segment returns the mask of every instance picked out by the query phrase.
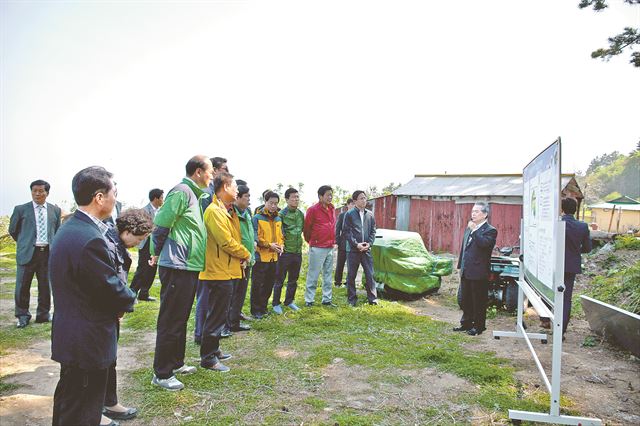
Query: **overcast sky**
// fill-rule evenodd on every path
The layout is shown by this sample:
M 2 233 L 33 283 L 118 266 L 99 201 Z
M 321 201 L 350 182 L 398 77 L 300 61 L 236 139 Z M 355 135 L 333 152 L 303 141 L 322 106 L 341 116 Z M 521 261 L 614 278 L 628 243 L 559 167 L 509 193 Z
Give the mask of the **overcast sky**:
M 318 185 L 339 185 L 349 190 L 410 180 L 414 174 L 446 173 L 518 173 L 538 153 L 561 135 L 563 143 L 563 172 L 585 170 L 593 157 L 616 150 L 628 154 L 640 140 L 640 70 L 628 64 L 629 52 L 607 63 L 591 59 L 589 54 L 627 26 L 640 27 L 640 8 L 615 0 L 603 13 L 577 9 L 578 0 L 558 1 L 330 1 L 1 1 L 1 214 L 10 214 L 14 205 L 30 200 L 29 183 L 39 177 L 52 183 L 49 201 L 69 208 L 71 177 L 87 165 L 101 165 L 115 173 L 121 202 L 142 206 L 151 187 L 169 189 L 182 178 L 186 161 L 195 154 L 227 157 L 231 173 L 248 181 L 254 196 L 277 183 L 305 182 L 304 200 L 313 202 Z

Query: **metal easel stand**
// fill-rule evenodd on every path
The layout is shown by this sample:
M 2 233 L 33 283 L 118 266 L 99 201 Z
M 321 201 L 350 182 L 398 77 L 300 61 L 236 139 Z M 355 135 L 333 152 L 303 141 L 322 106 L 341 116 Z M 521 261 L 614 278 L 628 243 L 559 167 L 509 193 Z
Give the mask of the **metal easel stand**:
M 602 425 L 602 420 L 595 418 L 560 415 L 561 362 L 562 348 L 562 335 L 564 284 L 564 237 L 565 227 L 563 221 L 558 227 L 557 241 L 559 246 L 556 252 L 556 265 L 561 265 L 554 275 L 554 282 L 559 283 L 554 290 L 554 307 L 552 313 L 539 296 L 524 279 L 522 261 L 520 269 L 516 332 L 498 331 L 493 332 L 494 339 L 498 340 L 502 337 L 511 337 L 524 339 L 531 353 L 538 370 L 550 395 L 550 408 L 549 413 L 544 413 L 513 410 L 509 409 L 509 418 L 518 424 L 521 420 L 548 423 L 553 423 L 567 425 Z M 540 316 L 550 318 L 553 324 L 552 363 L 551 381 L 550 382 L 530 340 L 532 339 L 540 340 L 543 344 L 547 344 L 547 335 L 542 333 L 527 333 L 523 326 L 524 298 L 525 294 Z M 562 270 L 562 277 L 558 272 Z

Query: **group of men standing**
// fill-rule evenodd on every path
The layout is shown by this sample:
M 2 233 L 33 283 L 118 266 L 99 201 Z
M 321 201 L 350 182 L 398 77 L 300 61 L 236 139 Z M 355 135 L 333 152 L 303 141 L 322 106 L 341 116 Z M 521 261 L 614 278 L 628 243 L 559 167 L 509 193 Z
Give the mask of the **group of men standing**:
M 155 228 L 152 234 L 150 265 L 158 264 L 161 284 L 161 302 L 157 328 L 153 384 L 168 390 L 178 390 L 184 387 L 177 375 L 194 373 L 198 370 L 184 362 L 188 318 L 195 297 L 196 311 L 194 341 L 200 345 L 200 367 L 217 372 L 226 372 L 230 370 L 223 362 L 233 357 L 220 349 L 220 340 L 237 332 L 249 330 L 250 326 L 240 321 L 250 319 L 241 312 L 251 276 L 250 308 L 253 319 L 261 319 L 268 315 L 269 297 L 274 314 L 282 314 L 286 308 L 296 312 L 300 309 L 294 301 L 302 263 L 303 237 L 309 244 L 309 267 L 306 279 L 305 307 L 313 306 L 318 278 L 323 275 L 321 304 L 333 307 L 332 293 L 333 252 L 337 246 L 335 209 L 331 202 L 333 194 L 330 186 L 321 186 L 318 191 L 318 202 L 304 213 L 299 209 L 299 192 L 293 188 L 286 189 L 284 196 L 286 207 L 279 211 L 280 195 L 270 189 L 262 193 L 264 204 L 250 214 L 250 190 L 245 181 L 235 179 L 229 172 L 226 158 L 195 156 L 187 164 L 184 180 L 168 192 L 165 202 L 154 217 Z M 375 237 L 375 222 L 370 211 L 366 210 L 366 196 L 363 191 L 355 191 L 358 209 L 345 213 L 340 230 L 348 246 L 349 257 L 349 304 L 356 305 L 355 275 L 359 264 L 364 265 L 369 303 L 377 304 L 370 249 Z M 282 302 L 282 290 L 286 279 L 288 285 Z
M 286 308 L 296 312 L 300 309 L 294 302 L 302 261 L 302 238 L 310 245 L 304 300 L 306 308 L 314 305 L 318 280 L 322 274 L 322 306 L 334 307 L 332 295 L 333 254 L 338 248 L 338 263 L 334 284 L 341 285 L 344 263 L 347 267 L 347 302 L 351 307 L 357 304 L 355 281 L 358 268 L 363 267 L 368 304 L 377 305 L 371 248 L 375 241 L 376 225 L 364 191 L 355 191 L 346 211 L 336 219 L 330 185 L 318 188 L 318 201 L 303 214 L 299 207 L 299 192 L 291 187 L 284 192 L 286 207 L 279 211 L 279 193 L 264 191 L 264 203 L 251 215 L 249 186 L 229 173 L 226 159 L 201 155 L 190 158 L 185 167 L 186 176 L 166 194 L 157 188 L 149 192 L 150 203 L 143 209 L 132 209 L 112 220 L 117 193 L 112 174 L 101 167 L 88 167 L 73 177 L 72 188 L 78 209 L 61 227 L 61 210 L 46 202 L 50 187 L 47 182 L 39 180 L 31 183 L 32 202 L 16 207 L 10 221 L 9 233 L 17 242 L 17 269 L 15 309 L 19 329 L 29 325 L 29 289 L 34 273 L 38 278 L 39 295 L 36 322 L 50 321 L 49 275 L 56 309 L 52 330 L 52 358 L 61 364 L 60 378 L 54 397 L 54 424 L 106 424 L 102 412 L 120 420 L 134 417 L 137 411 L 118 404 L 115 392 L 115 371 L 119 318 L 133 310 L 135 299 L 153 301 L 148 292 L 158 268 L 161 285 L 152 384 L 171 391 L 185 387 L 176 375 L 196 373 L 197 368 L 185 364 L 187 323 L 197 294 L 195 342 L 200 345 L 200 368 L 220 372 L 230 371 L 222 362 L 233 358 L 220 349 L 220 339 L 251 328 L 241 322 L 243 305 L 251 276 L 250 308 L 254 320 L 268 315 L 267 304 L 272 295 L 272 312 L 282 314 Z M 487 277 L 498 231 L 488 223 L 489 205 L 480 202 L 473 206 L 459 260 L 463 306 L 461 325 L 453 330 L 478 335 L 486 329 Z M 126 286 L 130 259 L 125 247 L 139 247 L 139 263 L 130 288 Z M 585 251 L 588 238 L 581 234 L 567 247 L 573 251 Z M 571 224 L 576 203 L 563 201 L 564 220 Z M 579 270 L 568 268 L 568 286 Z M 283 303 L 281 297 L 285 279 L 288 284 Z M 567 228 L 568 235 L 577 232 L 578 225 Z M 566 308 L 563 332 L 570 315 Z

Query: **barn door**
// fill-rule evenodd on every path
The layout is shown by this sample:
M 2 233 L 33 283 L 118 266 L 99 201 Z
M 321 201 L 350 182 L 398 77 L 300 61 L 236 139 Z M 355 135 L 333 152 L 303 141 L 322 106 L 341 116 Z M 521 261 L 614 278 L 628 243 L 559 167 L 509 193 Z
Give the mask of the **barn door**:
M 396 211 L 396 229 L 403 231 L 408 231 L 409 225 L 410 201 L 410 197 L 398 197 Z

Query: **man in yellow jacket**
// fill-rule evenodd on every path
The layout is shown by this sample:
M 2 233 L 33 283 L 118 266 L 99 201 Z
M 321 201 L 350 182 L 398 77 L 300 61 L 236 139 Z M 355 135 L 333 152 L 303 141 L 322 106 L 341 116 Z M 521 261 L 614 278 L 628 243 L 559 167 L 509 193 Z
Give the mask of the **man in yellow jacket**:
M 252 284 L 250 296 L 251 306 L 251 312 L 254 318 L 261 319 L 267 314 L 267 304 L 272 292 L 275 280 L 276 267 L 279 255 L 283 252 L 283 246 L 284 242 L 282 228 L 282 221 L 278 214 L 279 194 L 269 191 L 264 195 L 265 207 L 252 218 L 256 243 L 255 262 L 252 271 Z
M 218 372 L 228 372 L 229 368 L 220 362 L 231 358 L 230 354 L 224 354 L 220 349 L 220 336 L 226 324 L 227 315 L 235 282 L 243 276 L 244 270 L 251 256 L 248 250 L 242 245 L 240 231 L 233 223 L 229 210 L 236 199 L 238 192 L 237 185 L 231 174 L 223 172 L 214 177 L 214 188 L 215 194 L 211 203 L 204 213 L 204 220 L 207 231 L 207 241 L 205 259 L 205 269 L 200 273 L 199 278 L 203 284 L 203 300 L 208 308 L 205 317 L 200 350 L 201 362 L 201 367 Z

